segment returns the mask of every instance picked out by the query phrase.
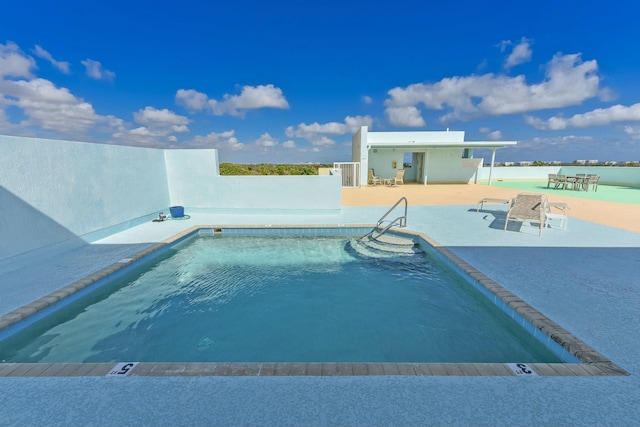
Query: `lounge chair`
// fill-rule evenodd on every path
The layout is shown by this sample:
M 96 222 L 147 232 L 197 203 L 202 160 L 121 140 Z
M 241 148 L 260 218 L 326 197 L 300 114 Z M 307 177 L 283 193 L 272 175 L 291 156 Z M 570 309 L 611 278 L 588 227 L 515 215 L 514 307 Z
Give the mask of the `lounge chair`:
M 403 169 L 399 169 L 395 177 L 390 178 L 387 180 L 388 184 L 389 185 L 393 185 L 404 184 L 403 178 L 405 170 Z
M 373 169 L 369 169 L 368 172 L 368 184 L 371 185 L 377 185 L 382 184 L 382 181 L 380 177 L 374 175 L 374 171 Z
M 512 198 L 505 220 L 504 232 L 506 231 L 509 221 L 514 220 L 524 222 L 539 222 L 539 234 L 540 236 L 545 225 L 546 217 L 546 213 L 549 212 L 549 205 L 546 195 L 540 194 L 534 194 L 520 193 L 513 200 Z

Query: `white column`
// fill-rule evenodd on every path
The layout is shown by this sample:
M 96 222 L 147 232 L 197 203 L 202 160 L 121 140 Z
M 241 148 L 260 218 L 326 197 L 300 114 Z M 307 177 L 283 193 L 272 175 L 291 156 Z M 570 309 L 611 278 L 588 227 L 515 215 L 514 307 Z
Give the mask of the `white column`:
M 495 147 L 492 149 L 492 153 L 490 166 L 489 183 L 487 184 L 491 185 L 492 183 L 492 174 L 494 165 L 496 148 Z

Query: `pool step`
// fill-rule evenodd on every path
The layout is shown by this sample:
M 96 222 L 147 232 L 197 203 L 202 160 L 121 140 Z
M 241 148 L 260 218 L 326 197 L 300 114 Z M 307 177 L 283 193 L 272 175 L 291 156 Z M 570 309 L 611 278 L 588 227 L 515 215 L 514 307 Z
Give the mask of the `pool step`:
M 414 245 L 413 240 L 389 234 L 385 234 L 377 236 L 369 235 L 359 239 L 352 239 L 350 242 L 351 247 L 361 256 L 373 258 L 385 258 L 401 256 L 411 256 L 415 254 L 413 249 Z

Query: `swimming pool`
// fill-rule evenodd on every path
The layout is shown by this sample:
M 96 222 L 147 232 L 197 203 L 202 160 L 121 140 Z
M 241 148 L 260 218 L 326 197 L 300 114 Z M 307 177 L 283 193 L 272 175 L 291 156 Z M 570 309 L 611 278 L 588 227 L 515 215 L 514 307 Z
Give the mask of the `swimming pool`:
M 29 361 L 42 368 L 30 370 L 50 372 L 58 362 L 83 361 L 87 366 L 92 361 L 112 362 L 125 360 L 182 361 L 182 371 L 191 374 L 255 375 L 290 374 L 322 375 L 329 374 L 364 375 L 400 373 L 415 375 L 432 374 L 457 375 L 510 375 L 498 361 L 516 362 L 531 361 L 545 369 L 556 366 L 546 374 L 557 375 L 560 370 L 555 363 L 535 363 L 541 361 L 558 362 L 560 357 L 566 362 L 574 363 L 579 360 L 566 350 L 570 345 L 586 352 L 588 347 L 577 340 L 563 342 L 536 329 L 526 317 L 532 312 L 535 324 L 538 314 L 472 268 L 456 261 L 444 248 L 435 249 L 430 245 L 436 244 L 425 236 L 413 235 L 423 250 L 411 259 L 357 260 L 358 256 L 349 252 L 344 239 L 345 230 L 340 231 L 341 239 L 322 237 L 328 230 L 300 229 L 254 229 L 199 230 L 175 237 L 178 246 L 168 246 L 156 252 L 153 260 L 126 267 L 134 269 L 118 281 L 110 281 L 89 296 L 97 305 L 79 300 L 72 303 L 63 311 L 54 310 L 54 316 L 19 328 L 24 330 L 1 343 L 0 348 L 4 349 L 2 359 Z M 498 306 L 489 317 L 508 318 L 507 334 L 526 341 L 546 341 L 548 348 L 541 348 L 542 356 L 520 355 L 516 353 L 503 359 L 475 354 L 466 346 L 455 348 L 469 340 L 449 332 L 456 329 L 474 329 L 477 319 L 463 321 L 456 327 L 446 321 L 439 323 L 430 315 L 417 320 L 418 332 L 406 329 L 402 322 L 417 315 L 406 316 L 406 306 L 412 304 L 422 309 L 435 301 L 430 296 L 425 298 L 424 291 L 429 288 L 440 291 L 447 288 L 459 288 L 466 297 L 470 295 L 482 305 Z M 184 312 L 198 312 L 192 301 L 203 301 L 210 312 L 212 306 L 234 306 L 226 303 L 241 294 L 255 300 L 253 304 L 235 304 L 237 312 L 213 327 L 205 328 L 189 326 L 178 328 L 178 339 L 169 341 L 168 347 L 162 348 L 163 334 L 153 336 L 156 325 L 149 321 L 172 308 L 166 297 L 152 298 L 160 289 L 156 286 L 147 298 L 152 304 L 134 310 L 134 319 L 121 316 L 120 309 L 129 305 L 136 298 L 126 297 L 126 293 L 141 288 L 137 278 L 156 275 L 164 268 L 169 273 L 174 287 L 164 294 L 175 296 L 176 284 L 189 291 L 177 297 L 175 301 L 193 300 L 183 306 L 177 318 L 182 320 Z M 90 349 L 61 352 L 51 350 L 68 346 L 57 341 L 61 331 L 68 327 L 64 321 L 58 329 L 33 340 L 33 330 L 47 331 L 46 323 L 52 325 L 65 316 L 69 319 L 80 317 L 80 342 Z M 206 294 L 198 294 L 190 283 L 200 281 L 203 273 L 215 272 L 214 278 L 231 277 L 228 270 L 235 269 L 249 276 Z M 444 356 L 430 353 L 430 347 L 439 347 L 439 344 L 421 342 L 420 334 L 427 326 L 441 330 L 448 347 L 452 342 L 454 350 Z M 180 246 L 198 246 L 202 242 L 215 243 L 203 259 L 182 255 L 184 264 L 170 265 L 173 261 L 181 258 Z M 115 337 L 128 336 L 129 342 L 140 340 L 151 350 L 151 354 L 129 353 L 118 353 L 118 348 L 128 347 L 111 340 Z M 315 316 L 309 305 L 294 304 L 288 297 L 300 290 L 308 291 L 316 285 L 322 292 L 311 292 L 315 295 Z M 350 279 L 361 275 L 366 279 L 352 290 L 332 274 L 344 273 L 346 267 L 350 268 L 364 261 L 357 271 L 346 275 Z M 434 267 L 444 268 L 445 276 L 452 276 L 454 285 L 439 286 L 431 284 L 425 288 Z M 298 287 L 266 285 L 258 280 L 266 276 L 281 278 L 292 272 Z M 404 287 L 410 291 L 403 301 L 395 301 L 396 293 L 378 295 L 376 288 L 391 288 L 395 291 Z M 158 367 L 174 374 L 177 362 L 146 364 L 147 373 Z M 554 330 L 547 329 L 553 323 L 542 317 L 542 327 L 566 340 L 569 335 L 559 327 Z M 275 318 L 274 313 L 290 313 L 278 325 L 269 327 L 263 320 Z M 110 311 L 117 314 L 105 332 L 96 332 Z M 384 339 L 370 322 L 380 317 L 380 323 L 390 331 Z M 283 235 L 296 235 L 295 239 L 275 247 L 266 243 L 281 239 Z M 240 246 L 243 238 L 220 237 L 220 232 L 224 235 L 249 235 L 250 248 Z M 93 318 L 94 326 L 86 328 L 85 311 L 95 311 L 99 314 Z M 260 297 L 273 288 L 280 288 L 281 293 L 261 302 Z M 264 308 L 274 308 L 273 312 L 258 319 L 249 320 L 252 314 L 264 312 Z M 368 336 L 341 336 L 350 329 L 355 330 L 357 334 L 373 330 Z M 192 355 L 176 355 L 174 349 L 192 348 Z M 248 333 L 238 328 L 248 325 L 259 326 L 257 332 Z M 300 258 L 311 262 L 304 268 L 292 268 Z M 244 354 L 229 346 L 229 342 L 242 345 Z M 287 333 L 292 331 L 305 341 L 295 341 Z M 218 361 L 212 364 L 192 364 L 197 360 Z M 417 278 L 417 284 L 400 275 L 400 271 L 408 274 L 409 278 Z M 225 249 L 219 244 L 226 241 L 236 250 Z M 345 305 L 358 299 L 362 304 L 358 307 Z M 321 280 L 312 281 L 302 275 L 316 275 Z M 398 344 L 398 337 L 409 336 L 404 344 Z M 98 337 L 98 343 L 87 344 L 89 338 Z M 300 247 L 304 235 L 313 237 Z M 22 352 L 13 344 L 23 340 Z M 361 319 L 360 327 L 352 320 L 359 315 Z M 487 331 L 482 327 L 475 330 L 481 336 Z M 93 369 L 102 372 L 107 362 Z M 221 328 L 224 324 L 233 326 L 232 331 Z M 269 353 L 279 348 L 285 349 L 278 354 Z M 381 316 L 386 308 L 392 316 Z M 334 313 L 347 314 L 347 318 L 340 318 Z M 602 375 L 602 370 L 596 370 L 591 375 Z M 606 362 L 615 367 L 599 355 L 598 362 Z M 137 299 L 146 294 L 134 292 Z M 31 368 L 16 368 L 17 373 Z M 155 266 L 145 273 L 149 263 Z M 302 355 L 290 349 L 302 349 Z M 324 241 L 330 246 L 316 246 Z M 209 264 L 211 260 L 218 262 L 219 266 Z M 281 309 L 295 307 L 293 312 Z M 46 360 L 55 364 L 48 368 Z M 338 323 L 327 322 L 335 317 Z M 220 265 L 233 266 L 224 270 Z M 14 350 L 6 351 L 9 343 Z M 333 354 L 327 351 L 328 347 L 335 350 Z M 556 354 L 549 356 L 549 348 Z M 133 260 L 122 260 L 126 264 Z M 453 265 L 447 258 L 454 259 Z M 272 269 L 269 273 L 262 268 Z M 433 361 L 449 362 L 438 364 Z M 133 285 L 125 285 L 133 280 Z
M 7 340 L 0 351 L 0 360 L 7 362 L 52 363 L 89 363 L 131 360 L 146 362 L 334 362 L 454 363 L 561 362 L 560 358 L 521 327 L 443 263 L 421 251 L 411 256 L 364 258 L 350 249 L 349 238 L 337 236 L 268 236 L 210 237 L 201 236 L 182 242 L 159 258 L 143 265 Z

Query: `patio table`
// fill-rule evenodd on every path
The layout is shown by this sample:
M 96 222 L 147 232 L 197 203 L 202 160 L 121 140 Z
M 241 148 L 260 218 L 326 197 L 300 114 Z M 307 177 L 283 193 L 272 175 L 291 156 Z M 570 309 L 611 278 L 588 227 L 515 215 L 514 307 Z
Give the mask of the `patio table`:
M 567 176 L 566 178 L 568 183 L 572 185 L 572 189 L 574 190 L 581 189 L 585 191 L 586 191 L 585 185 L 588 181 L 588 177 L 571 176 Z

